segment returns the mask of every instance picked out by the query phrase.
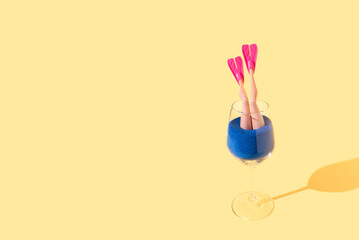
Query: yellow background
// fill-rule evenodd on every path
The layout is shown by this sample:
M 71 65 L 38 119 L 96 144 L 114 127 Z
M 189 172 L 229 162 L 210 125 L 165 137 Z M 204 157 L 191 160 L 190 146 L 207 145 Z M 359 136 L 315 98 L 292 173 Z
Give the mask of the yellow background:
M 276 146 L 272 156 L 256 170 L 255 188 L 276 197 L 305 186 L 312 173 L 323 166 L 359 157 L 358 140 L 359 127 L 358 97 L 359 77 L 358 73 L 359 35 L 357 30 L 359 19 L 357 1 L 275 1 L 129 1 L 5 1 L 0 4 L 0 112 L 0 239 L 303 239 L 358 239 L 359 189 L 338 193 L 307 190 L 275 200 L 276 207 L 272 215 L 261 221 L 245 222 L 235 216 L 230 209 L 231 200 L 239 193 L 248 189 L 248 170 L 231 156 L 226 147 L 226 130 L 231 102 L 239 99 L 237 85 L 226 63 L 228 58 L 241 55 L 241 44 L 257 43 L 259 49 L 256 76 L 259 98 L 269 102 L 275 130 Z M 353 189 L 359 185 L 358 178 L 353 178 Z

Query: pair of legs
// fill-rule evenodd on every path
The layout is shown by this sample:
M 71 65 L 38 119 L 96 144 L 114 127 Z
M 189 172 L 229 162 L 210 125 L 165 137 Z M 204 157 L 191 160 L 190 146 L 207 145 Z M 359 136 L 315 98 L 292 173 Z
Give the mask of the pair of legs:
M 257 97 L 257 90 L 253 74 L 254 74 L 253 69 L 250 69 L 250 99 L 249 101 L 243 85 L 242 81 L 239 81 L 240 85 L 240 97 L 243 103 L 242 108 L 241 122 L 240 123 L 241 128 L 246 130 L 257 129 L 264 126 L 265 124 L 262 116 L 256 103 Z

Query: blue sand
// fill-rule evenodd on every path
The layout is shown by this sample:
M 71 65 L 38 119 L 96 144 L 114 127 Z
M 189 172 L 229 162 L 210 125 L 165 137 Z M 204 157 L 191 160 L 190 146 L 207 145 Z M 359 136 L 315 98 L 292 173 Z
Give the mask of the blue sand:
M 242 159 L 251 160 L 259 159 L 265 157 L 273 151 L 274 145 L 273 129 L 271 120 L 267 117 L 263 116 L 265 124 L 266 125 L 258 129 L 252 130 L 245 130 L 240 127 L 240 117 L 234 119 L 230 122 L 228 126 L 227 141 L 227 145 L 231 153 L 237 157 Z

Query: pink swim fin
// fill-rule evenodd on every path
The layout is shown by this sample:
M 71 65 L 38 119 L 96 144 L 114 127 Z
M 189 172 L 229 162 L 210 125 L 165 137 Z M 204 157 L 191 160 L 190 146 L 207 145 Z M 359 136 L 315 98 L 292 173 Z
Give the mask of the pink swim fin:
M 231 58 L 232 59 L 228 59 L 228 65 L 232 72 L 238 84 L 240 79 L 243 83 L 244 81 L 244 75 L 243 66 L 243 62 L 241 57 L 236 57 L 235 60 Z
M 242 50 L 244 58 L 247 68 L 247 69 L 250 74 L 250 69 L 253 69 L 253 73 L 255 70 L 257 57 L 258 49 L 256 44 L 251 44 L 250 46 L 245 44 L 245 45 L 242 46 Z

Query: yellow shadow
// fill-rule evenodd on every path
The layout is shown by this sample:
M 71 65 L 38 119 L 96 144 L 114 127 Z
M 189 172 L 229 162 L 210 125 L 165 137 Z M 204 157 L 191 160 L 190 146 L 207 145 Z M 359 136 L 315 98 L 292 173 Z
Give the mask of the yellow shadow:
M 359 187 L 359 158 L 348 160 L 325 166 L 315 171 L 311 176 L 308 181 L 307 186 L 273 197 L 273 201 L 274 200 L 291 195 L 295 193 L 310 189 L 318 191 L 327 192 L 343 192 L 353 190 Z

